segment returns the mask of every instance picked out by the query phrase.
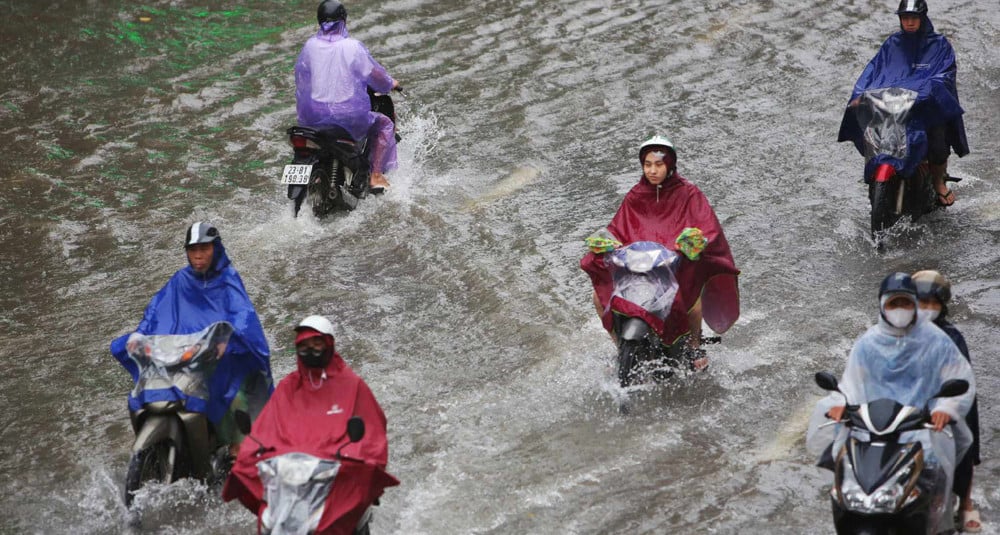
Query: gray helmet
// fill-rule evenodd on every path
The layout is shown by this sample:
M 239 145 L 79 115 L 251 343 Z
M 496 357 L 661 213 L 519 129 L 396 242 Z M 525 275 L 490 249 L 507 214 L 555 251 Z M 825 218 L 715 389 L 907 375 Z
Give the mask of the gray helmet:
M 916 286 L 917 294 L 919 299 L 925 299 L 929 297 L 933 297 L 937 299 L 942 306 L 948 305 L 951 297 L 951 285 L 949 280 L 937 271 L 931 270 L 918 271 L 912 275 L 912 279 Z
M 319 5 L 317 11 L 317 22 L 321 25 L 325 22 L 345 21 L 347 17 L 347 10 L 339 1 L 333 0 L 324 0 Z
M 917 14 L 923 16 L 927 15 L 928 7 L 925 0 L 901 0 L 898 8 L 896 12 L 897 15 L 904 14 Z
M 184 244 L 185 248 L 198 244 L 205 243 L 210 243 L 221 239 L 219 232 L 212 224 L 205 222 L 194 222 L 188 229 L 186 235 Z

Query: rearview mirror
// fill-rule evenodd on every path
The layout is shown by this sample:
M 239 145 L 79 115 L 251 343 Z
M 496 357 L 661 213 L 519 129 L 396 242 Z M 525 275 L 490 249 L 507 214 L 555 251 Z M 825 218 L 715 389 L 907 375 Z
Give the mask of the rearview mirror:
M 365 433 L 365 425 L 363 420 L 357 416 L 352 416 L 347 423 L 347 432 L 351 443 L 360 441 L 363 437 Z
M 839 391 L 838 381 L 835 376 L 834 376 L 828 372 L 817 372 L 815 375 L 815 383 L 821 388 L 828 391 Z
M 933 397 L 953 397 L 965 394 L 969 388 L 969 384 L 967 381 L 959 379 L 952 379 L 947 381 L 942 385 L 940 391 Z
M 247 412 L 241 410 L 237 410 L 234 414 L 235 419 L 237 427 L 243 435 L 249 435 L 251 431 L 251 425 L 252 427 L 250 416 Z

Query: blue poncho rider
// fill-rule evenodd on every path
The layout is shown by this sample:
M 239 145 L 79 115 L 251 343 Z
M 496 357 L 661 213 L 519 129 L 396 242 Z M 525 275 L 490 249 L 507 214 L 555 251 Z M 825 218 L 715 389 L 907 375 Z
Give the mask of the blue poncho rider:
M 942 116 L 925 119 L 929 169 L 940 206 L 951 206 L 955 200 L 955 195 L 946 185 L 948 158 L 952 149 L 960 157 L 970 153 L 957 92 L 957 65 L 953 48 L 947 38 L 936 32 L 928 16 L 928 7 L 925 0 L 902 0 L 897 8 L 901 30 L 888 37 L 876 55 L 868 64 L 856 82 L 849 105 L 841 125 L 838 141 L 859 140 L 861 134 L 854 117 L 853 110 L 859 103 L 861 94 L 867 90 L 900 85 L 915 90 L 929 81 L 931 95 L 940 90 L 948 95 L 943 99 L 936 97 Z M 926 87 L 920 93 L 927 91 Z
M 397 167 L 395 131 L 393 121 L 383 114 L 372 111 L 368 88 L 379 93 L 388 93 L 400 86 L 373 57 L 361 42 L 349 36 L 347 26 L 347 9 L 337 0 L 325 0 L 319 4 L 317 12 L 319 31 L 307 40 L 295 64 L 296 95 L 298 122 L 300 126 L 321 129 L 333 127 L 343 128 L 356 140 L 368 139 L 371 144 L 370 155 L 371 170 L 370 185 L 374 188 L 388 188 L 384 174 Z
M 203 403 L 206 415 L 213 424 L 221 444 L 230 444 L 230 451 L 235 454 L 243 437 L 237 429 L 233 417 L 235 410 L 244 410 L 256 417 L 273 390 L 268 344 L 260 322 L 239 275 L 227 255 L 218 230 L 210 223 L 196 222 L 186 232 L 184 246 L 189 265 L 177 271 L 151 299 L 135 332 L 115 339 L 111 345 L 111 352 L 136 381 L 139 371 L 129 356 L 138 335 L 189 334 L 199 332 L 215 322 L 228 321 L 234 329 L 228 343 L 220 349 L 223 353 L 209 385 L 210 398 Z M 130 408 L 135 404 L 130 395 Z

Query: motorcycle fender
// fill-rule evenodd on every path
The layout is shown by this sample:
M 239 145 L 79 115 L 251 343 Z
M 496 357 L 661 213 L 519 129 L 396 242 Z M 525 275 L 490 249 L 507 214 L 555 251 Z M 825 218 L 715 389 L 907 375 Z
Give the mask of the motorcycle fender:
M 293 165 L 314 165 L 320 163 L 320 158 L 318 153 L 310 151 L 309 153 L 295 154 L 291 163 Z
M 143 449 L 164 440 L 172 440 L 177 447 L 182 447 L 182 443 L 183 433 L 180 420 L 175 415 L 169 414 L 150 414 L 144 418 L 142 424 L 137 433 L 132 449 L 133 453 L 137 453 Z
M 650 329 L 646 322 L 637 318 L 627 318 L 622 323 L 619 339 L 630 340 L 640 340 L 646 337 Z
M 876 182 L 886 182 L 892 179 L 896 174 L 895 168 L 891 165 L 883 163 L 876 168 L 873 179 Z
M 289 185 L 288 190 L 287 197 L 293 200 L 305 195 L 306 190 L 306 186 L 302 185 Z
M 210 435 L 208 421 L 204 414 L 193 412 L 183 412 L 178 415 L 183 425 L 184 434 L 187 439 L 186 445 L 192 464 L 192 475 L 198 478 L 205 478 L 211 471 L 211 456 L 213 452 L 213 441 Z

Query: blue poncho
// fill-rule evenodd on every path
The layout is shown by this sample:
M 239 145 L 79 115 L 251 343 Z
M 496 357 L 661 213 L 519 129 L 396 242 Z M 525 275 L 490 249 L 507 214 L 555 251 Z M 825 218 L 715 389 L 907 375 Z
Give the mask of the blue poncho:
M 263 405 L 273 388 L 269 357 L 269 348 L 260 322 L 239 275 L 231 263 L 220 240 L 215 240 L 212 267 L 204 274 L 199 274 L 189 266 L 177 271 L 149 303 L 136 332 L 144 335 L 185 334 L 195 333 L 216 322 L 225 321 L 231 323 L 235 330 L 223 355 L 211 378 L 209 400 L 186 399 L 186 409 L 205 413 L 213 423 L 217 423 L 223 416 L 245 380 L 252 379 L 257 387 L 253 393 L 266 399 L 249 401 L 251 406 Z M 126 345 L 130 335 L 124 335 L 112 341 L 111 352 L 136 382 L 139 376 L 137 365 L 127 354 Z M 177 390 L 144 390 L 139 400 L 129 395 L 130 410 L 138 410 L 146 402 L 177 399 Z
M 926 129 L 942 124 L 950 124 L 947 141 L 959 157 L 969 153 L 956 84 L 956 60 L 953 48 L 944 36 L 936 32 L 929 18 L 924 15 L 920 30 L 911 34 L 903 31 L 897 32 L 887 39 L 859 77 L 849 100 L 853 100 L 867 90 L 894 87 L 900 87 L 918 92 L 918 96 L 913 118 L 908 128 L 911 146 L 926 150 L 926 139 L 922 134 Z M 855 117 L 855 108 L 847 108 L 843 117 L 837 141 L 852 141 L 863 155 L 862 132 Z

